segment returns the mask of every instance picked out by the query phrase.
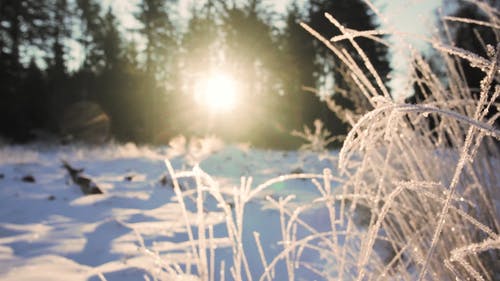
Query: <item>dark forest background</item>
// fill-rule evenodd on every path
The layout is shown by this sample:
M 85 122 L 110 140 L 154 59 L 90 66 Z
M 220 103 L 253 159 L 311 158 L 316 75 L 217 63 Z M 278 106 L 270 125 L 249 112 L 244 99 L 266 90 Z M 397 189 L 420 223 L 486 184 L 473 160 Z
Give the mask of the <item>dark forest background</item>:
M 319 89 L 333 99 L 338 106 L 353 110 L 360 105 L 339 94 L 353 91 L 352 81 L 344 77 L 345 71 L 325 47 L 299 26 L 301 20 L 329 38 L 341 33 L 322 15 L 328 11 L 349 29 L 370 30 L 378 27 L 373 15 L 363 0 L 310 0 L 300 6 L 292 0 L 285 15 L 274 14 L 262 0 L 242 0 L 236 4 L 221 0 L 211 0 L 192 8 L 190 17 L 182 29 L 179 24 L 175 0 L 141 0 L 134 15 L 141 26 L 125 33 L 137 35 L 145 46 L 139 49 L 139 43 L 120 31 L 116 13 L 95 0 L 0 0 L 0 136 L 7 141 L 22 142 L 44 139 L 66 142 L 76 140 L 99 142 L 111 140 L 162 144 L 178 134 L 193 135 L 215 134 L 231 141 L 249 141 L 258 146 L 285 148 L 295 148 L 298 141 L 289 135 L 292 130 L 301 130 L 303 125 L 312 126 L 314 119 L 322 119 L 327 129 L 335 135 L 345 134 L 348 128 L 328 107 L 321 97 L 312 93 L 309 89 Z M 244 105 L 236 111 L 212 116 L 193 102 L 192 91 L 196 80 L 222 65 L 241 80 Z M 365 51 L 386 85 L 390 70 L 388 46 L 365 38 L 356 38 L 357 42 Z M 481 53 L 482 49 L 469 26 L 455 23 L 453 28 L 458 47 Z M 448 1 L 457 7 L 453 14 L 481 20 L 481 13 L 474 5 L 456 1 Z M 68 66 L 71 60 L 68 44 L 77 41 L 83 49 L 84 60 L 79 68 L 70 70 Z M 480 78 L 465 64 L 470 87 L 478 87 Z M 415 96 L 407 101 L 418 102 L 425 99 L 425 89 L 415 88 Z M 348 43 L 338 42 L 350 53 L 357 53 Z M 283 23 L 279 28 L 274 24 L 277 20 Z M 354 55 L 361 65 L 361 57 Z

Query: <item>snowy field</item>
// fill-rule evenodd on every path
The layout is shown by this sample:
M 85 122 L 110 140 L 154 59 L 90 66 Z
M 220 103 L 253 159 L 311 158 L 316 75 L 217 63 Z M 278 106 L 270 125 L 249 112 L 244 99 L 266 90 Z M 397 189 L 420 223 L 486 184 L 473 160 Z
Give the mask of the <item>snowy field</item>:
M 0 149 L 0 280 L 196 280 L 191 265 L 193 259 L 189 254 L 190 244 L 183 212 L 175 193 L 164 160 L 169 159 L 176 172 L 193 170 L 197 165 L 217 182 L 223 193 L 229 195 L 240 187 L 242 178 L 252 177 L 251 188 L 268 180 L 286 174 L 313 173 L 321 174 L 325 168 L 335 168 L 336 151 L 321 155 L 303 152 L 270 151 L 251 149 L 244 145 L 226 146 L 216 139 L 204 139 L 189 143 L 180 137 L 169 146 L 153 148 L 113 144 L 95 148 L 75 146 L 5 146 Z M 253 280 L 258 280 L 262 273 L 263 267 L 254 239 L 254 232 L 258 232 L 263 249 L 268 260 L 282 251 L 279 213 L 264 198 L 270 196 L 277 200 L 291 194 L 295 195 L 294 202 L 305 204 L 315 199 L 319 193 L 310 180 L 296 179 L 273 184 L 245 205 L 243 242 Z M 221 207 L 207 199 L 203 207 L 203 223 L 206 227 L 209 239 L 208 259 L 215 268 L 210 272 L 212 280 L 232 280 L 229 270 L 232 263 L 232 255 L 228 245 L 226 227 L 221 226 L 225 216 Z M 85 196 L 60 164 L 63 159 L 75 167 L 84 169 L 84 174 L 92 179 L 102 190 L 103 194 Z M 180 179 L 188 221 L 193 224 L 192 231 L 197 238 L 196 191 L 195 179 Z M 304 215 L 309 224 L 320 230 L 324 224 L 322 210 Z M 318 277 L 309 271 L 296 270 L 296 280 L 312 280 Z M 287 279 L 285 265 L 277 265 L 274 280 Z M 305 253 L 301 259 L 316 262 L 319 257 Z M 227 196 L 227 203 L 232 206 L 231 196 Z

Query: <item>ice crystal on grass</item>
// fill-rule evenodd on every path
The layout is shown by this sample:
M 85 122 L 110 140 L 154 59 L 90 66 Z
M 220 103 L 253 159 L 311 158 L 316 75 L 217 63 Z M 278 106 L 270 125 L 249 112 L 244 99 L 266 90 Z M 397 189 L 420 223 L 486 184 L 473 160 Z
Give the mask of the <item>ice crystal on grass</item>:
M 323 122 L 317 118 L 314 122 L 314 132 L 308 127 L 304 125 L 304 132 L 300 132 L 295 130 L 291 133 L 293 136 L 301 138 L 307 142 L 301 146 L 299 150 L 308 150 L 316 152 L 321 152 L 325 151 L 330 144 L 335 141 L 342 139 L 342 136 L 332 136 L 330 131 L 325 128 Z

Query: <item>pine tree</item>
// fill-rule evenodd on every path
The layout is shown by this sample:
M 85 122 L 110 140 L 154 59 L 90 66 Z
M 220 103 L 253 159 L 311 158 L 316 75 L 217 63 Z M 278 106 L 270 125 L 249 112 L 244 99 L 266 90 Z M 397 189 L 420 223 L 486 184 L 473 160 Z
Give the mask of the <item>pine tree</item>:
M 34 127 L 38 127 L 38 122 L 31 117 L 33 112 L 30 97 L 44 92 L 43 78 L 30 53 L 35 49 L 45 52 L 51 51 L 47 44 L 47 39 L 50 35 L 50 0 L 2 0 L 0 4 L 0 118 L 0 132 L 16 140 L 27 140 L 30 132 Z M 33 82 L 34 88 L 26 87 L 27 82 Z M 23 65 L 31 62 L 28 68 Z M 35 71 L 38 75 L 32 75 Z
M 122 41 L 120 33 L 117 27 L 118 25 L 116 17 L 113 13 L 111 8 L 109 8 L 103 19 L 103 26 L 101 27 L 103 35 L 102 37 L 102 41 L 98 42 L 103 52 L 104 64 L 104 68 L 109 71 L 122 66 Z
M 286 110 L 283 106 L 284 97 L 280 84 L 280 70 L 279 66 L 281 55 L 275 29 L 271 23 L 271 15 L 261 0 L 250 0 L 238 5 L 234 3 L 230 4 L 221 1 L 222 9 L 221 15 L 223 36 L 225 51 L 225 63 L 236 78 L 244 86 L 242 98 L 243 104 L 248 105 L 240 109 L 241 119 L 235 122 L 243 131 L 241 135 L 259 145 L 279 146 L 285 141 L 284 134 L 288 134 Z
M 201 114 L 200 110 L 196 109 L 192 107 L 197 80 L 204 78 L 213 69 L 220 65 L 220 50 L 222 45 L 220 35 L 220 29 L 216 22 L 218 16 L 215 12 L 213 1 L 207 1 L 204 5 L 192 7 L 186 30 L 181 36 L 180 45 L 180 52 L 178 53 L 179 67 L 179 74 L 177 87 L 181 90 L 174 93 L 169 97 L 170 104 L 169 109 L 174 110 L 175 108 L 180 109 L 175 116 L 170 116 L 171 121 L 168 128 L 175 133 L 193 133 L 202 131 L 206 121 L 205 118 L 192 118 L 196 114 Z M 195 120 L 199 122 L 192 122 Z
M 293 119 L 292 124 L 293 129 L 300 130 L 303 125 L 312 126 L 315 119 L 320 119 L 324 122 L 332 121 L 333 115 L 316 94 L 310 91 L 318 85 L 318 75 L 321 70 L 315 62 L 316 56 L 316 50 L 313 39 L 310 34 L 299 25 L 300 21 L 305 21 L 306 17 L 296 2 L 292 2 L 287 12 L 285 20 L 286 25 L 281 35 L 281 43 L 282 53 L 284 54 L 281 75 L 282 83 L 284 86 L 287 109 L 294 113 L 288 117 Z M 336 118 L 336 124 L 340 124 Z M 337 129 L 336 133 L 339 133 Z
M 188 22 L 187 30 L 182 34 L 181 47 L 182 51 L 181 55 L 181 59 L 183 66 L 184 76 L 188 79 L 195 79 L 202 72 L 206 71 L 217 64 L 217 50 L 220 46 L 220 34 L 219 29 L 215 21 L 215 16 L 210 1 L 198 9 L 195 6 L 191 11 L 191 16 Z
M 51 0 L 50 4 L 49 23 L 49 35 L 47 39 L 47 46 L 50 46 L 50 53 L 47 57 L 46 61 L 47 67 L 47 101 L 45 102 L 48 120 L 48 128 L 52 131 L 58 131 L 61 115 L 65 107 L 76 99 L 77 95 L 71 89 L 71 85 L 69 82 L 70 75 L 67 70 L 66 63 L 66 56 L 67 50 L 66 43 L 68 39 L 72 39 L 71 26 L 74 16 L 67 0 Z
M 175 28 L 170 17 L 173 11 L 169 1 L 161 0 L 143 0 L 139 5 L 139 12 L 135 15 L 136 17 L 142 25 L 142 27 L 139 31 L 146 38 L 146 69 L 147 73 L 151 74 L 158 79 L 164 79 L 167 75 L 167 71 L 166 66 L 173 54 L 173 52 L 176 48 L 176 39 Z
M 48 63 L 50 70 L 54 75 L 62 75 L 66 72 L 65 55 L 66 50 L 64 44 L 66 39 L 71 38 L 70 28 L 72 17 L 73 16 L 70 12 L 67 0 L 53 0 L 52 6 L 51 19 L 51 35 L 50 35 L 52 42 L 52 54 L 51 59 Z
M 95 0 L 76 0 L 77 5 L 82 28 L 82 35 L 79 40 L 83 47 L 85 54 L 85 59 L 83 65 L 83 70 L 87 72 L 93 72 L 95 73 L 101 71 L 104 67 L 104 56 L 102 48 L 97 42 L 102 41 L 103 35 L 101 30 L 104 20 L 101 14 L 101 7 L 99 3 L 95 2 Z
M 130 109 L 124 102 L 125 95 L 129 93 L 123 86 L 127 78 L 124 70 L 125 62 L 122 50 L 123 46 L 122 38 L 118 28 L 118 22 L 110 6 L 108 9 L 102 19 L 101 35 L 95 43 L 102 52 L 102 59 L 103 69 L 97 79 L 98 85 L 98 90 L 99 95 L 95 97 L 107 114 L 109 114 L 112 121 L 111 125 L 111 129 L 114 136 L 121 138 L 126 134 L 124 133 L 131 124 L 126 124 L 127 116 Z
M 145 97 L 149 104 L 146 118 L 149 128 L 149 134 L 152 141 L 160 129 L 161 110 L 165 102 L 165 89 L 159 86 L 172 81 L 175 73 L 171 67 L 175 65 L 174 60 L 175 55 L 174 52 L 177 48 L 177 42 L 175 29 L 170 17 L 173 11 L 170 1 L 160 0 L 143 0 L 139 5 L 139 11 L 135 16 L 142 25 L 140 32 L 146 39 L 145 61 L 146 75 L 145 91 L 149 95 Z
M 0 19 L 2 24 L 0 24 L 0 45 L 1 49 L 0 54 L 2 60 L 8 59 L 11 65 L 20 67 L 21 60 L 21 47 L 33 46 L 41 49 L 45 49 L 46 44 L 45 40 L 49 33 L 50 0 L 3 0 L 0 6 Z

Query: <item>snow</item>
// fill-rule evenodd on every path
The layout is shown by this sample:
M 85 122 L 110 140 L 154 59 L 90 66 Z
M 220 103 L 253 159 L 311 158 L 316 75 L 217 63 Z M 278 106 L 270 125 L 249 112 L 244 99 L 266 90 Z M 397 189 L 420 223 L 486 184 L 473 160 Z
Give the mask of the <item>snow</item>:
M 274 177 L 292 173 L 322 173 L 323 169 L 334 167 L 336 151 L 321 155 L 292 151 L 272 151 L 252 149 L 244 145 L 224 145 L 216 139 L 190 140 L 178 138 L 168 147 L 142 147 L 131 144 L 111 144 L 101 147 L 33 145 L 0 147 L 0 280 L 154 280 L 199 280 L 189 271 L 193 259 L 184 251 L 191 247 L 187 234 L 183 214 L 172 187 L 159 182 L 167 173 L 163 160 L 168 159 L 176 171 L 192 171 L 197 165 L 217 181 L 226 195 L 240 185 L 241 177 L 253 177 L 253 187 Z M 281 236 L 278 212 L 264 203 L 267 195 L 277 198 L 295 194 L 297 202 L 312 202 L 318 193 L 311 181 L 298 179 L 272 185 L 245 207 L 243 243 L 247 254 L 254 280 L 262 274 L 262 265 L 254 242 L 253 231 L 258 232 L 267 258 L 273 258 L 282 248 L 279 243 Z M 213 228 L 212 246 L 216 255 L 214 263 L 218 266 L 224 259 L 226 280 L 232 280 L 229 271 L 232 259 L 228 249 L 227 230 L 222 225 L 225 213 L 207 203 L 208 210 L 203 215 L 204 224 Z M 103 190 L 105 194 L 84 196 L 61 166 L 61 160 L 67 160 L 73 167 L 80 168 Z M 179 181 L 184 189 L 186 206 L 190 223 L 197 224 L 196 203 L 188 199 L 196 193 L 194 179 L 184 179 Z M 321 214 L 310 214 L 310 224 L 322 228 Z M 318 276 L 298 270 L 299 279 L 312 280 Z M 276 271 L 275 280 L 285 280 L 286 271 Z M 34 182 L 22 181 L 28 174 L 35 178 Z M 159 264 L 163 265 L 173 270 L 159 270 Z M 216 271 L 215 280 L 221 277 Z

